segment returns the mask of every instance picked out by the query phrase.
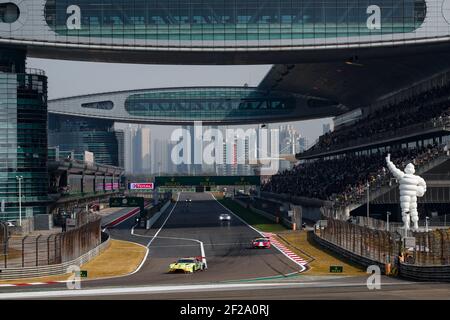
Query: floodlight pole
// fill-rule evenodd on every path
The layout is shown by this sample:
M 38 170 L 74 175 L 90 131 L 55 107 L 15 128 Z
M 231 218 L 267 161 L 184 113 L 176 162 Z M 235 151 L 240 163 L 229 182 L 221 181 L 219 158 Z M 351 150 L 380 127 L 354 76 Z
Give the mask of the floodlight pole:
M 16 176 L 17 181 L 18 179 L 19 187 L 19 226 L 22 226 L 22 186 L 21 181 L 22 183 L 23 176 Z

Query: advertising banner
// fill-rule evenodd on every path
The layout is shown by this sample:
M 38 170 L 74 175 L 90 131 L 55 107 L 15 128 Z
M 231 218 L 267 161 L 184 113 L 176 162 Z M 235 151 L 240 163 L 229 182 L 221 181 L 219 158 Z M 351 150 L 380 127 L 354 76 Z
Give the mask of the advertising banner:
M 129 189 L 132 190 L 153 190 L 154 188 L 154 183 L 130 183 L 129 185 Z

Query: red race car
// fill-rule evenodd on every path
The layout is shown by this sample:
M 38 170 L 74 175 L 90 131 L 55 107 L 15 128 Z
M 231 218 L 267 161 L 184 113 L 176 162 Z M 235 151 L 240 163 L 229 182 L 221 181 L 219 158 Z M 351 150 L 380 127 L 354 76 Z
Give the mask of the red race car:
M 252 240 L 252 247 L 255 248 L 270 248 L 271 246 L 270 239 L 265 237 L 260 237 Z

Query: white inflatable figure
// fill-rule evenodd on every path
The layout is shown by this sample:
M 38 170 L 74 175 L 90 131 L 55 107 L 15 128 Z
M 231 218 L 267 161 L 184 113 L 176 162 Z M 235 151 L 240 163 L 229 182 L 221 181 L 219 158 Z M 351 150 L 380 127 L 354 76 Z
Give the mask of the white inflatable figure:
M 414 164 L 410 163 L 406 166 L 404 172 L 397 168 L 390 159 L 390 154 L 388 154 L 386 158 L 388 168 L 400 184 L 400 202 L 402 214 L 402 218 L 405 230 L 410 230 L 410 219 L 414 224 L 413 229 L 418 230 L 418 224 L 419 218 L 417 208 L 417 197 L 422 197 L 426 191 L 426 183 L 424 179 L 417 175 L 414 175 L 415 171 Z

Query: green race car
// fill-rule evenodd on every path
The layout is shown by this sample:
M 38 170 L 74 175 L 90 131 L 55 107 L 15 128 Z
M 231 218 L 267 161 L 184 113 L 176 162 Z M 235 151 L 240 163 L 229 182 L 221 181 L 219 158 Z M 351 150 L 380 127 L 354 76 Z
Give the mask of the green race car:
M 203 270 L 205 269 L 205 265 L 202 260 L 203 259 L 195 257 L 191 257 L 189 258 L 182 258 L 171 264 L 170 264 L 169 268 L 169 272 L 176 272 L 193 273 L 196 271 Z

